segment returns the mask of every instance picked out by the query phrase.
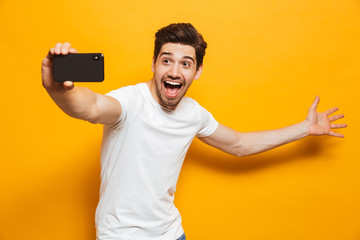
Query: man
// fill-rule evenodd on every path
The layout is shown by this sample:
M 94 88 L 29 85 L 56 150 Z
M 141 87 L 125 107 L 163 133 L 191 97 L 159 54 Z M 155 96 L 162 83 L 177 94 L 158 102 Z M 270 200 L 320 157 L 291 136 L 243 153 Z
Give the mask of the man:
M 159 30 L 156 34 L 154 55 L 152 67 L 153 77 L 149 82 L 121 88 L 104 95 L 93 92 L 87 88 L 74 86 L 72 82 L 59 83 L 54 81 L 52 71 L 53 55 L 78 53 L 69 43 L 57 44 L 49 52 L 42 64 L 42 77 L 43 85 L 56 104 L 68 115 L 94 123 L 104 124 L 104 134 L 101 151 L 101 180 L 100 199 L 96 212 L 97 239 L 145 239 L 168 240 L 185 239 L 180 215 L 173 203 L 176 184 L 185 155 L 194 137 L 198 137 L 202 141 L 225 152 L 238 156 L 244 156 L 259 153 L 305 137 L 309 135 L 328 135 L 342 138 L 343 135 L 333 132 L 332 128 L 344 128 L 347 124 L 330 124 L 336 120 L 342 118 L 343 114 L 328 116 L 339 109 L 333 108 L 323 113 L 315 112 L 320 98 L 317 97 L 309 110 L 306 120 L 294 125 L 280 129 L 260 132 L 240 133 L 217 122 L 210 113 L 192 99 L 184 96 L 193 80 L 200 77 L 203 66 L 203 59 L 207 45 L 202 37 L 191 24 L 180 24 L 172 24 Z

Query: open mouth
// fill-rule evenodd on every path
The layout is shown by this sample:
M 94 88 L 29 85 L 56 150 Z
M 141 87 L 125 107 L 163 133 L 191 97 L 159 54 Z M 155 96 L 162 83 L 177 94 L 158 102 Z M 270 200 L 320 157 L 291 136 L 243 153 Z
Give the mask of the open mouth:
M 164 87 L 166 96 L 171 97 L 176 97 L 179 93 L 183 85 L 181 82 L 175 81 L 171 81 L 167 80 L 163 82 Z

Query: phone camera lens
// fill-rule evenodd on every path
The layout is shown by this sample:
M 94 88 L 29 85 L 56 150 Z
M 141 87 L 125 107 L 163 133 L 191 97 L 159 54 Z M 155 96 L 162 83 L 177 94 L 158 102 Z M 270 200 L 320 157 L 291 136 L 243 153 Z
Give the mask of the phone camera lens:
M 99 55 L 94 55 L 93 57 L 92 55 L 92 60 L 97 61 L 101 59 L 101 56 Z

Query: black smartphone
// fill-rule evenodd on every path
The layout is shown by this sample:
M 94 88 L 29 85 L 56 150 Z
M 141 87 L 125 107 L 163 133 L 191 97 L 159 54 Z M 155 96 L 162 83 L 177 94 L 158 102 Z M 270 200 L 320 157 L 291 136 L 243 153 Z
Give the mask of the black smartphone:
M 102 53 L 82 53 L 70 54 L 65 55 L 54 55 L 53 61 L 54 63 L 53 68 L 54 80 L 58 82 L 72 81 L 73 82 L 102 82 L 104 79 L 104 57 Z

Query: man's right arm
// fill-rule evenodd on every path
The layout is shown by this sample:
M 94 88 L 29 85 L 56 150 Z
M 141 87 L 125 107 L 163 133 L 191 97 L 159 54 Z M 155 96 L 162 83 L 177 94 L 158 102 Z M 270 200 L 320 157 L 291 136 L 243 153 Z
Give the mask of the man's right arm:
M 63 43 L 65 44 L 57 43 L 53 49 L 52 47 L 42 63 L 42 84 L 55 103 L 67 114 L 72 117 L 85 120 L 92 123 L 111 124 L 115 122 L 121 115 L 121 105 L 115 98 L 108 96 L 96 93 L 89 89 L 84 87 L 76 87 L 73 82 L 67 81 L 63 83 L 61 82 L 55 82 L 53 76 L 53 59 L 54 55 L 63 55 L 77 53 L 77 50 L 71 47 L 70 43 Z

